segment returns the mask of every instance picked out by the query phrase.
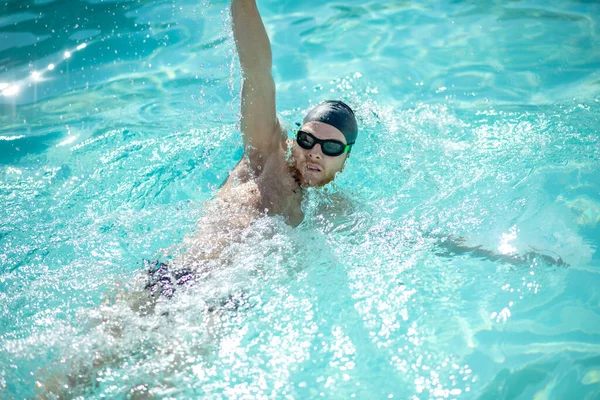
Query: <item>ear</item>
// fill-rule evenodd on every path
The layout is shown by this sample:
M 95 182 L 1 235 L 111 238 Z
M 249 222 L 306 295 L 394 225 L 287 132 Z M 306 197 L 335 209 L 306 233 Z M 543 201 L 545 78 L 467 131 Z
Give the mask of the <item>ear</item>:
M 348 161 L 349 156 L 349 152 L 345 154 L 346 156 L 346 157 L 343 162 L 343 163 L 339 172 L 343 172 L 344 168 L 345 170 L 347 159 Z

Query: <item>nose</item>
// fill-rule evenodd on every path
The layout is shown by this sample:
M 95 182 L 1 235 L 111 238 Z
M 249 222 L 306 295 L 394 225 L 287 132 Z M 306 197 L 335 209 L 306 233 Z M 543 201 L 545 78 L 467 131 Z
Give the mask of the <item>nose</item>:
M 308 154 L 311 159 L 313 159 L 313 158 L 318 160 L 322 159 L 323 155 L 321 147 L 321 145 L 317 143 L 313 148 L 309 150 L 309 154 Z

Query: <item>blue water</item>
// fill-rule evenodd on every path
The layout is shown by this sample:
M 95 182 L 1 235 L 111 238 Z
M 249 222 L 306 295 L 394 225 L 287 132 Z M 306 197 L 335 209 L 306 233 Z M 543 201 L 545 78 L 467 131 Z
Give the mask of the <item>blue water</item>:
M 239 72 L 229 26 L 227 1 L 4 1 L 0 9 L 0 398 L 29 398 L 66 383 L 69 373 L 82 375 L 65 396 L 87 398 L 375 398 L 594 399 L 600 397 L 600 265 L 600 137 L 600 5 L 592 1 L 479 1 L 385 2 L 259 1 L 259 5 L 272 42 L 280 118 L 291 127 L 311 106 L 326 98 L 343 98 L 356 108 L 362 129 L 344 172 L 330 188 L 312 191 L 303 205 L 308 218 L 295 230 L 278 218 L 262 218 L 247 229 L 245 242 L 232 244 L 223 252 L 228 264 L 211 279 L 158 304 L 158 313 L 140 317 L 120 296 L 139 290 L 143 259 L 169 259 L 182 252 L 209 200 L 242 154 L 238 129 Z M 477 252 L 450 254 L 441 243 L 463 237 L 465 245 L 504 255 L 533 253 L 525 262 L 513 263 Z M 242 308 L 211 316 L 206 306 L 230 295 L 241 296 Z M 568 265 L 554 265 L 542 256 L 559 257 Z

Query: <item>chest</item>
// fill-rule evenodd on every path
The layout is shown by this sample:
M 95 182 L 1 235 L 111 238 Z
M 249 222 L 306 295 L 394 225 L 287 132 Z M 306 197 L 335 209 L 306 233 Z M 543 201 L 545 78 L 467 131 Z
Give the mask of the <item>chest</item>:
M 243 208 L 253 209 L 260 213 L 266 213 L 270 215 L 280 215 L 286 217 L 291 226 L 297 226 L 302 222 L 304 215 L 301 209 L 302 193 L 290 172 L 284 154 L 273 154 L 263 165 L 259 174 L 250 173 L 250 167 L 243 161 L 235 168 L 227 182 L 220 192 L 218 196 L 231 204 L 237 204 Z

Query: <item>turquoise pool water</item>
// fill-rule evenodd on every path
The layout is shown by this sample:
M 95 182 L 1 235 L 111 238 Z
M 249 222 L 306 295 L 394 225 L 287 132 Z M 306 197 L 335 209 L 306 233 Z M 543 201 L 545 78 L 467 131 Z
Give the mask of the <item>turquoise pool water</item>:
M 355 107 L 361 122 L 361 136 L 344 172 L 327 191 L 312 191 L 304 206 L 308 218 L 295 230 L 276 218 L 263 218 L 249 228 L 245 242 L 233 244 L 224 253 L 230 265 L 208 281 L 158 305 L 158 315 L 141 316 L 128 309 L 118 295 L 138 288 L 143 259 L 166 259 L 181 252 L 184 239 L 193 233 L 204 206 L 241 155 L 241 140 L 237 130 L 239 77 L 228 21 L 228 1 L 6 1 L 0 8 L 0 398 L 28 398 L 44 393 L 36 384 L 60 386 L 73 371 L 82 376 L 66 396 L 86 398 L 194 398 L 597 399 L 600 395 L 600 231 L 600 149 L 598 132 L 600 113 L 600 5 L 593 1 L 343 1 L 259 1 L 273 47 L 279 112 L 291 127 L 313 104 L 328 98 L 344 98 Z M 504 255 L 534 253 L 525 262 L 511 263 L 475 252 L 451 254 L 439 244 L 446 238 L 465 238 L 466 244 Z M 206 312 L 207 304 L 230 295 L 242 297 L 240 309 L 223 311 L 218 321 Z M 351 206 L 340 209 L 331 198 L 341 195 L 354 199 Z M 541 256 L 561 257 L 568 266 L 553 265 Z

